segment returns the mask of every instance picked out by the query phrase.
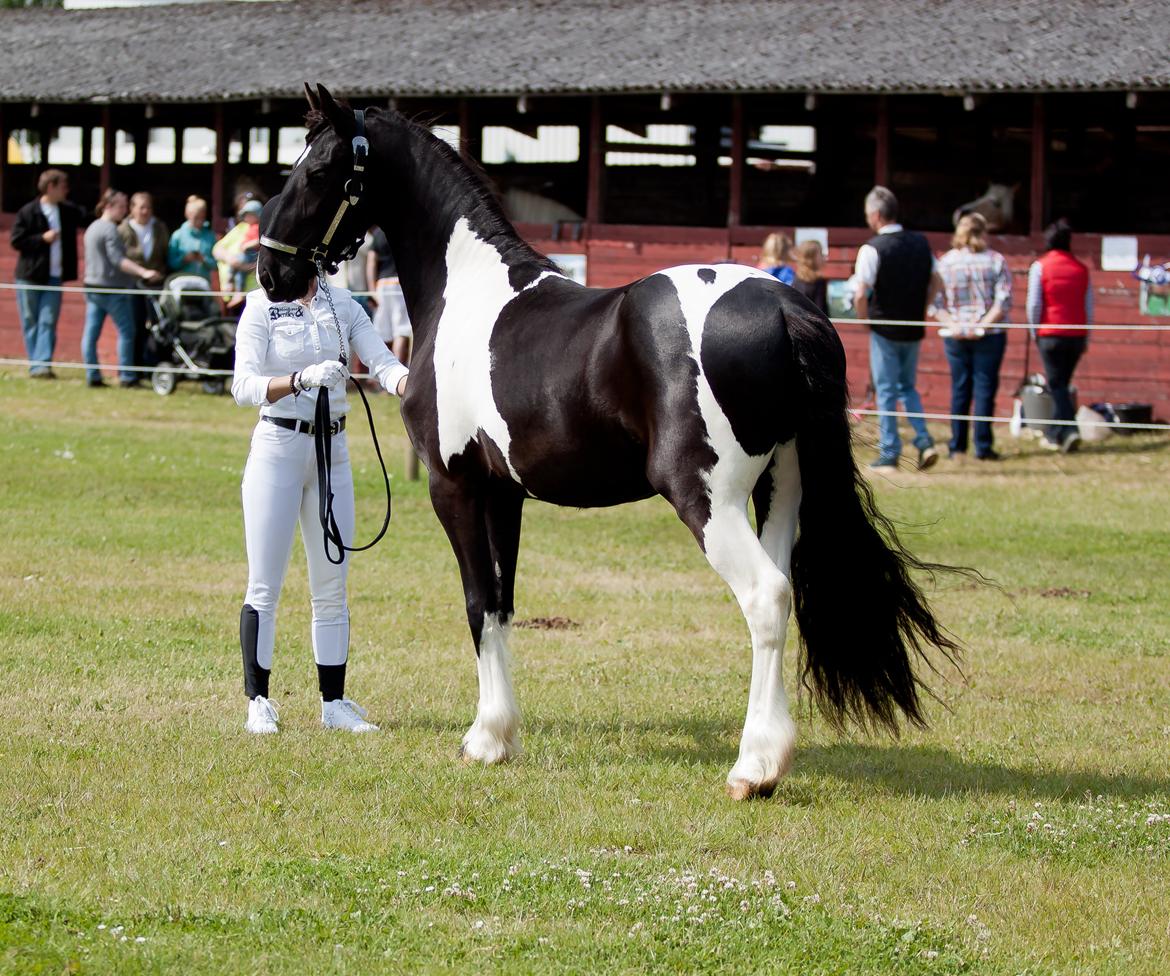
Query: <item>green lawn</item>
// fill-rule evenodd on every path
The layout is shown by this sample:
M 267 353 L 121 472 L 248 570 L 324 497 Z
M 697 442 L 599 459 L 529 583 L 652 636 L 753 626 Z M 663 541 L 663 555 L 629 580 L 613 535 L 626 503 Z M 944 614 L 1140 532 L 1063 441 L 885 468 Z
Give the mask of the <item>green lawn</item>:
M 508 768 L 468 768 L 455 759 L 460 736 L 475 715 L 476 677 L 456 566 L 421 483 L 402 480 L 403 433 L 391 398 L 376 399 L 381 437 L 394 466 L 395 518 L 387 541 L 358 558 L 350 580 L 353 635 L 349 688 L 384 728 L 380 736 L 351 737 L 319 730 L 303 555 L 295 549 L 281 617 L 272 695 L 282 704 L 283 733 L 260 741 L 245 734 L 236 625 L 246 574 L 237 490 L 254 414 L 188 385 L 166 400 L 146 391 L 85 391 L 78 379 L 38 384 L 0 372 L 3 532 L 0 554 L 0 812 L 0 970 L 7 972 L 323 973 L 392 971 L 1157 974 L 1170 972 L 1170 513 L 1170 439 L 1120 437 L 1081 455 L 1053 457 L 1007 442 L 1007 460 L 877 481 L 879 499 L 921 557 L 976 567 L 1000 585 L 978 588 L 958 577 L 927 586 L 942 620 L 967 644 L 966 675 L 934 678 L 933 729 L 896 740 L 836 737 L 799 699 L 797 763 L 772 800 L 734 805 L 722 792 L 743 721 L 750 664 L 746 628 L 732 598 L 663 501 L 598 512 L 528 505 L 518 589 L 518 619 L 568 617 L 569 630 L 517 629 L 513 641 L 526 756 Z M 352 430 L 361 536 L 380 522 L 380 478 L 361 422 Z M 849 566 L 842 566 L 842 613 L 849 609 Z

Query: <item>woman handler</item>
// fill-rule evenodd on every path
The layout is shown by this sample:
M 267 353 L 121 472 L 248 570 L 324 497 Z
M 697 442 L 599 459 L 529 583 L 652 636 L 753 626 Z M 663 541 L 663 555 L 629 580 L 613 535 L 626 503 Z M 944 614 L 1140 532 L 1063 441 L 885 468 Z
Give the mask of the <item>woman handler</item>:
M 318 293 L 315 280 L 305 298 L 292 302 L 270 302 L 262 288 L 249 293 L 237 330 L 233 396 L 238 404 L 260 407 L 260 420 L 254 430 L 242 484 L 243 509 L 249 576 L 240 627 L 245 689 L 249 702 L 246 730 L 253 733 L 278 732 L 278 713 L 268 695 L 275 634 L 275 613 L 298 520 L 307 557 L 312 606 L 312 640 L 322 700 L 322 725 L 357 732 L 376 731 L 378 727 L 365 721 L 366 711 L 343 695 L 350 630 L 346 588 L 348 554 L 338 566 L 327 559 L 319 515 L 313 425 L 316 400 L 325 390 L 337 429 L 332 442 L 333 511 L 343 539 L 352 541 L 354 522 L 353 485 L 344 426 L 348 404 L 345 391 L 346 368 L 339 359 L 356 354 L 387 391 L 403 395 L 408 371 L 384 345 L 366 314 L 345 289 L 331 289 L 337 322 L 327 296 Z

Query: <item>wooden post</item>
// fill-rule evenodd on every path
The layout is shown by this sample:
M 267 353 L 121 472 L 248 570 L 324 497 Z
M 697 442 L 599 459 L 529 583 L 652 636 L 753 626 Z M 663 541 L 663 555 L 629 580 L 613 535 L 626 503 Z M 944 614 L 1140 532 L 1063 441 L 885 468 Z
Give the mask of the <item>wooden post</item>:
M 106 105 L 102 110 L 101 114 L 103 133 L 103 152 L 99 190 L 103 191 L 112 184 L 112 170 L 116 148 L 115 133 L 113 126 L 111 109 Z
M 737 93 L 732 96 L 732 107 L 729 193 L 727 223 L 729 228 L 739 227 L 742 222 L 743 191 L 745 158 L 745 135 L 743 101 L 741 94 Z
M 408 437 L 405 452 L 405 476 L 409 481 L 419 481 L 420 473 L 419 459 Z M 410 364 L 413 351 L 413 336 L 407 337 L 406 365 Z
M 470 110 L 467 98 L 461 97 L 458 101 L 458 121 L 460 138 L 459 147 L 460 154 L 464 161 L 469 161 L 471 154 L 471 139 L 470 135 L 471 121 Z
M 1029 231 L 1033 236 L 1043 232 L 1046 189 L 1045 181 L 1046 169 L 1046 149 L 1047 137 L 1043 95 L 1038 93 L 1033 96 L 1031 147 L 1030 206 L 1030 218 Z
M 874 181 L 876 185 L 887 186 L 890 178 L 889 152 L 890 130 L 888 96 L 883 94 L 878 96 L 876 125 L 875 130 L 875 150 Z
M 586 219 L 591 225 L 602 222 L 604 215 L 602 196 L 604 185 L 604 129 L 599 96 L 594 95 L 591 99 L 588 146 L 588 173 Z
M 219 103 L 214 106 L 215 156 L 212 173 L 211 202 L 211 210 L 214 215 L 222 213 L 224 202 L 225 176 L 225 167 L 227 152 L 226 130 L 223 104 Z
M 7 166 L 7 158 L 8 132 L 4 120 L 4 115 L 3 106 L 0 104 L 0 211 L 5 210 L 4 203 L 4 191 Z

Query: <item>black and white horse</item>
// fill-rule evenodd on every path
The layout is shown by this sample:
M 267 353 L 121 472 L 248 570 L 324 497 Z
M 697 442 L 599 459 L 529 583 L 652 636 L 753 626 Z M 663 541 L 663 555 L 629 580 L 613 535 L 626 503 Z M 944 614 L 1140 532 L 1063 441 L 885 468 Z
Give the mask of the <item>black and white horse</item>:
M 608 506 L 662 494 L 692 532 L 713 568 L 730 586 L 749 624 L 753 657 L 746 723 L 727 789 L 736 798 L 770 794 L 792 761 L 795 733 L 781 673 L 787 623 L 793 605 L 803 640 L 802 676 L 828 720 L 895 727 L 899 711 L 914 723 L 923 723 L 912 660 L 932 644 L 948 655 L 955 651 L 908 572 L 924 566 L 904 550 L 875 506 L 851 453 L 843 347 L 830 322 L 811 304 L 764 272 L 733 265 L 673 267 L 617 289 L 578 286 L 516 235 L 483 181 L 452 149 L 394 110 L 352 113 L 321 88 L 310 99 L 308 150 L 265 215 L 266 248 L 259 262 L 259 281 L 275 301 L 304 295 L 316 271 L 308 257 L 331 239 L 351 241 L 373 222 L 383 227 L 393 248 L 415 336 L 411 375 L 402 408 L 406 428 L 429 473 L 430 495 L 459 563 L 479 673 L 479 711 L 461 746 L 465 759 L 497 764 L 519 754 L 519 716 L 510 675 L 508 644 L 523 502 L 528 497 L 572 507 Z M 755 506 L 758 533 L 749 521 L 749 498 Z

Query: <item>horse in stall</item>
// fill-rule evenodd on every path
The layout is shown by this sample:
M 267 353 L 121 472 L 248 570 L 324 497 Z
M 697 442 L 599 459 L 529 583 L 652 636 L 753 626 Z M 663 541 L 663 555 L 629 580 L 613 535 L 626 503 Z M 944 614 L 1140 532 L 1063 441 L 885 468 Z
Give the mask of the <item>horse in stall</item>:
M 761 271 L 732 265 L 674 267 L 619 288 L 593 289 L 573 282 L 516 234 L 483 181 L 448 145 L 394 110 L 350 111 L 319 85 L 316 94 L 306 87 L 311 107 L 306 152 L 265 212 L 259 280 L 274 302 L 304 296 L 316 274 L 352 249 L 330 241 L 354 241 L 372 223 L 381 226 L 391 242 L 415 335 L 412 369 L 401 411 L 409 436 L 429 472 L 429 494 L 458 561 L 478 666 L 479 710 L 461 745 L 463 759 L 493 765 L 520 753 L 518 710 L 511 681 L 508 646 L 524 499 L 575 507 L 611 506 L 660 494 L 670 503 L 737 600 L 751 632 L 752 670 L 746 719 L 737 760 L 726 780 L 736 799 L 770 795 L 793 758 L 795 734 L 781 673 L 790 608 L 802 634 L 802 680 L 829 721 L 839 729 L 847 720 L 896 730 L 899 711 L 912 723 L 924 724 L 914 660 L 932 645 L 950 657 L 958 649 L 937 622 L 909 571 L 931 568 L 908 553 L 876 506 L 852 456 L 843 346 L 828 319 L 801 296 Z M 755 505 L 758 534 L 749 520 L 748 499 Z
M 984 217 L 987 222 L 987 229 L 991 232 L 1002 232 L 1011 225 L 1014 217 L 1014 205 L 1015 197 L 1020 187 L 1019 183 L 1011 185 L 991 182 L 983 195 L 957 207 L 952 214 L 952 223 L 957 226 L 958 222 L 962 216 L 972 213 L 978 213 Z

